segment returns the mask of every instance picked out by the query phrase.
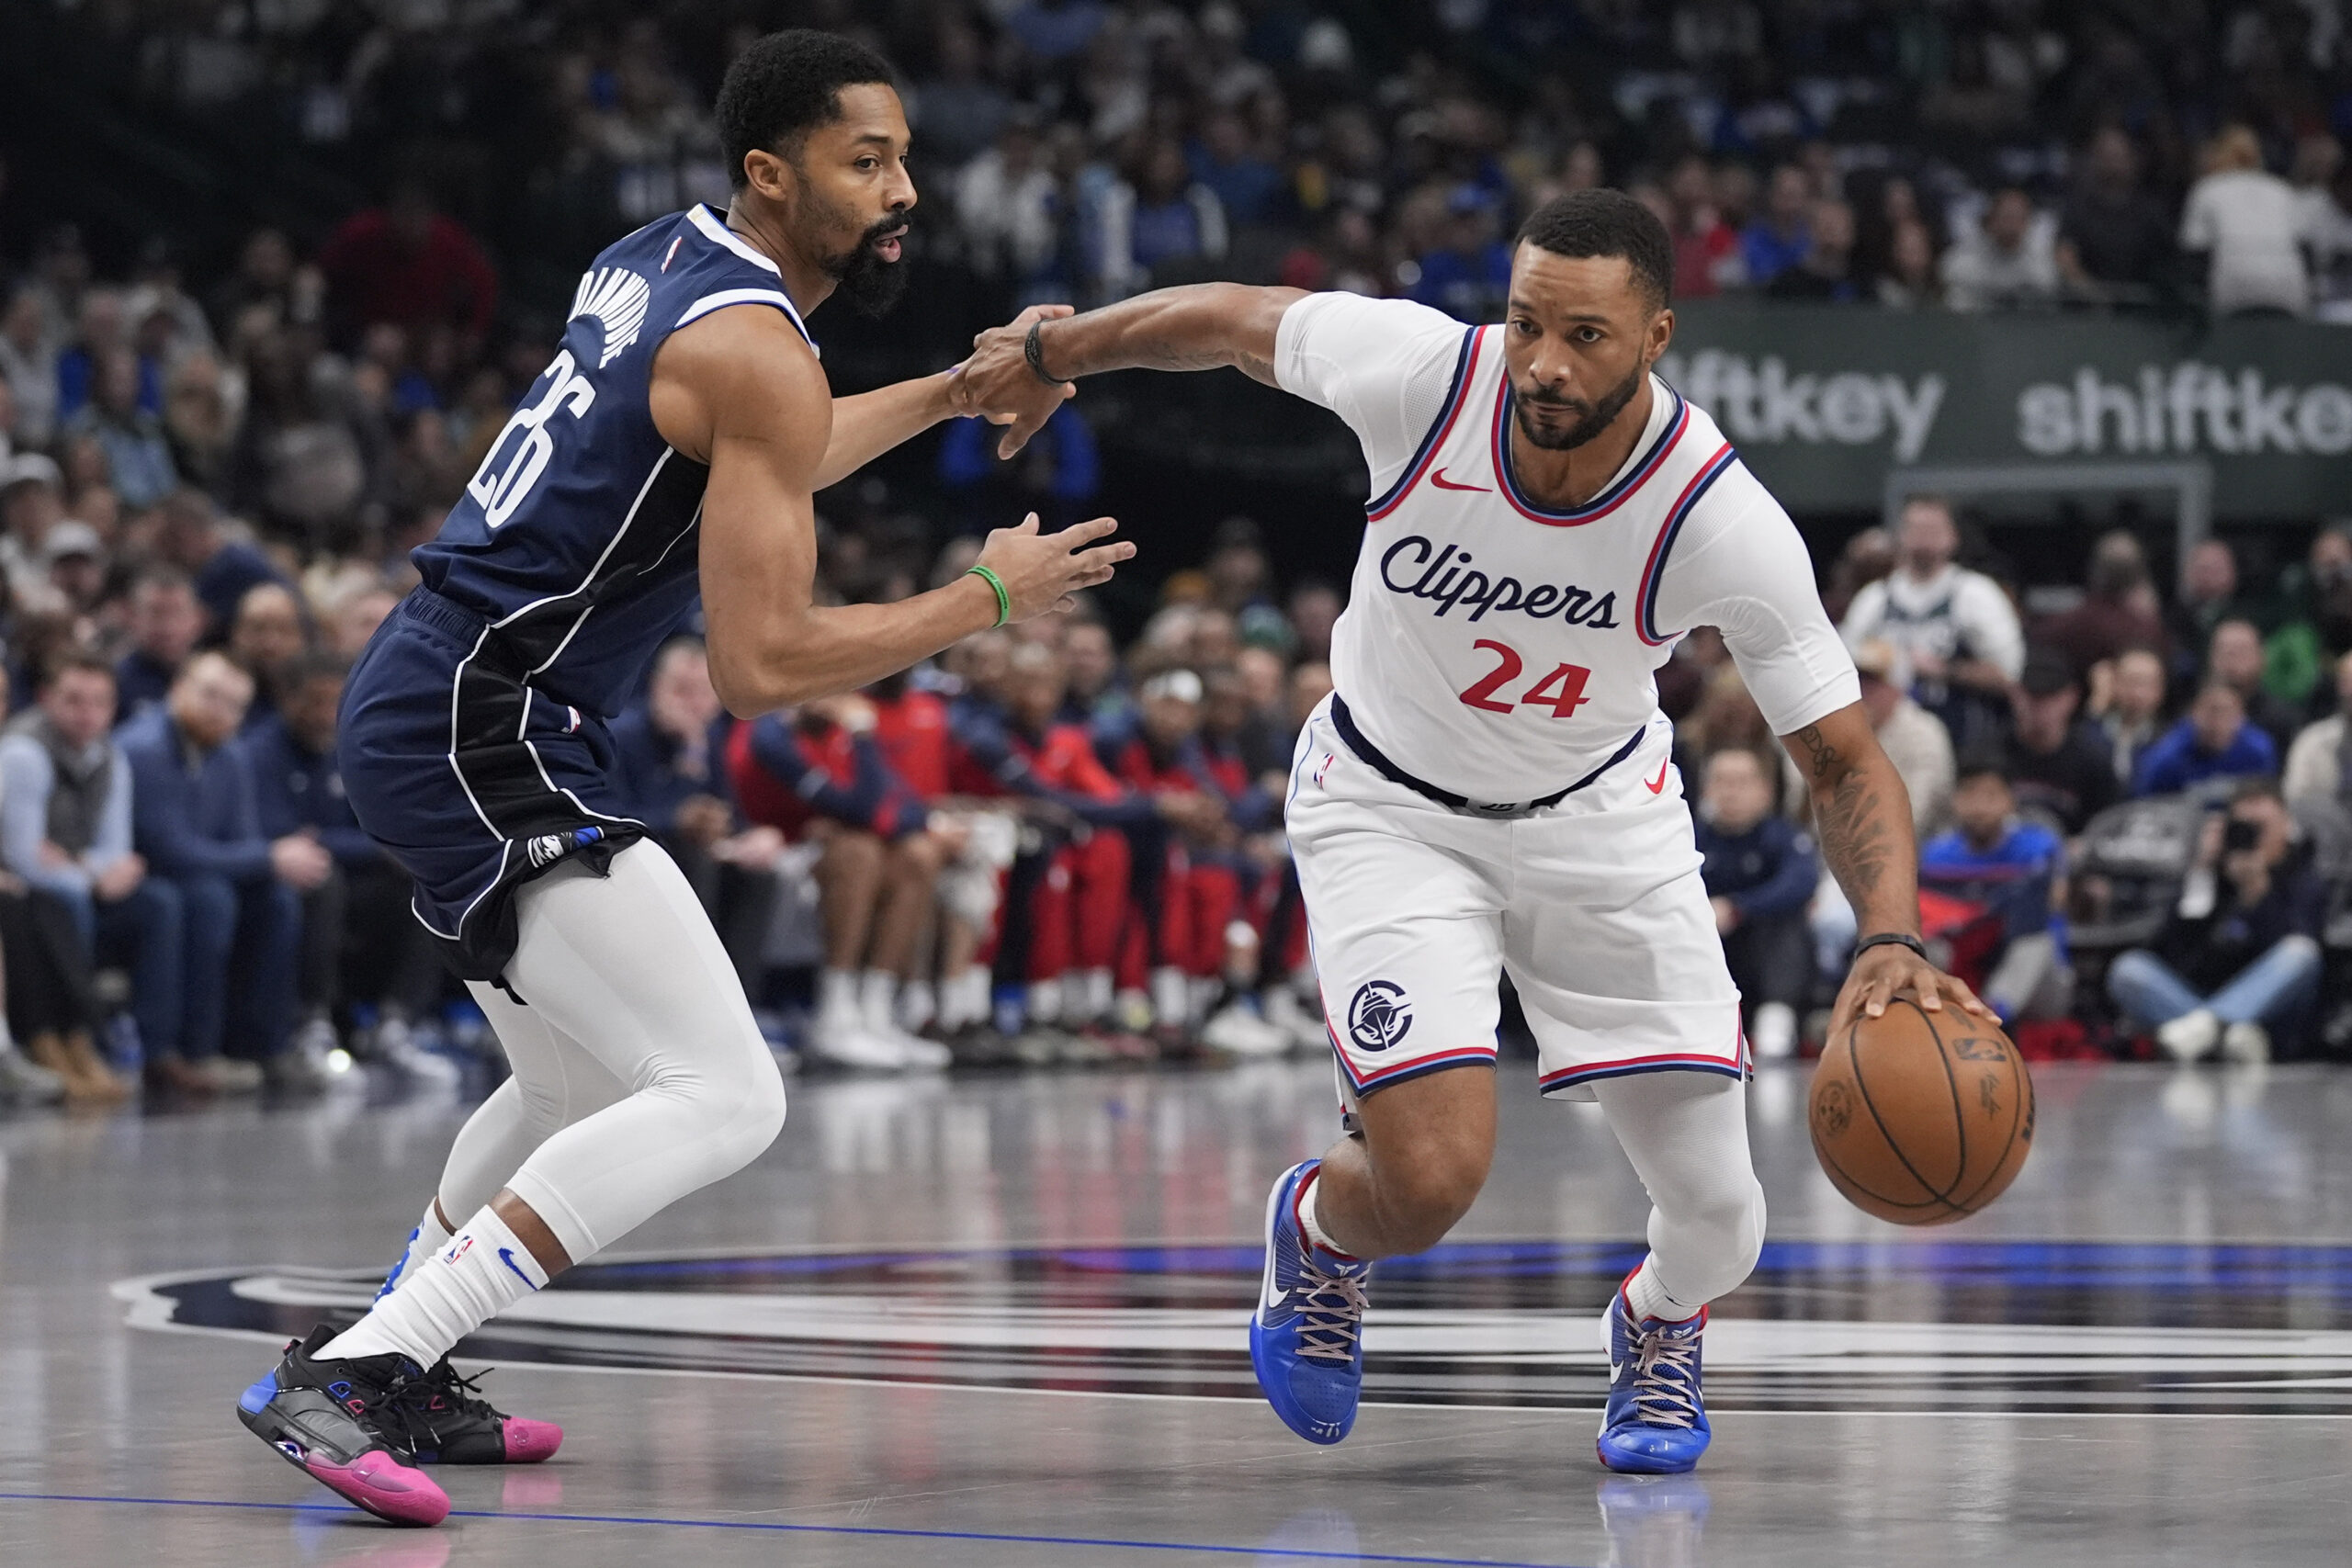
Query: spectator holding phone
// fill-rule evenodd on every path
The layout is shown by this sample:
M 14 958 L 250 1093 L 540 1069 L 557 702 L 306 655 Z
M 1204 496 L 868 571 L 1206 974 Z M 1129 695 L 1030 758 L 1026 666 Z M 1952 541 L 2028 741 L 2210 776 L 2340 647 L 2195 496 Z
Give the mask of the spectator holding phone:
M 2319 941 L 2326 890 L 2292 832 L 2291 818 L 2275 782 L 2256 778 L 2239 784 L 2225 814 L 2207 823 L 2197 864 L 2173 914 L 2151 948 L 2120 954 L 2109 971 L 2108 987 L 2116 1003 L 2179 1062 L 2196 1061 L 2219 1047 L 2229 1060 L 2267 1061 L 2277 1042 L 2291 1050 L 2306 1024 L 2319 988 L 2323 957 Z

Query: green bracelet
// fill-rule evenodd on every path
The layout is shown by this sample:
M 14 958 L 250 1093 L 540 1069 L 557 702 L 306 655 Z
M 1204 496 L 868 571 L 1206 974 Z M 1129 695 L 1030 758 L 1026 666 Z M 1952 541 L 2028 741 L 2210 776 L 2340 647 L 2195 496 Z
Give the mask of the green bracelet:
M 994 592 L 998 605 L 998 617 L 994 625 L 1001 628 L 1012 619 L 1012 599 L 1005 584 L 995 571 L 984 565 L 975 564 L 967 569 L 967 575 L 976 575 L 983 579 Z

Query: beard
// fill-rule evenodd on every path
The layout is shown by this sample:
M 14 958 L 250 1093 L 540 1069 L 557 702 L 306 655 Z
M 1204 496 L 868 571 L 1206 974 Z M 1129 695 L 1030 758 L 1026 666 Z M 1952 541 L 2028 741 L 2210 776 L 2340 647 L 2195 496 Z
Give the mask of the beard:
M 855 313 L 870 319 L 884 316 L 894 307 L 906 287 L 907 277 L 902 263 L 886 259 L 877 247 L 882 236 L 906 226 L 909 220 L 903 211 L 890 213 L 869 228 L 848 252 L 823 260 L 822 268 L 834 282 L 836 294 Z
M 1573 450 L 1598 437 L 1628 405 L 1647 377 L 1647 366 L 1637 366 L 1625 380 L 1593 402 L 1572 399 L 1539 389 L 1531 393 L 1514 387 L 1515 421 L 1521 434 L 1534 447 L 1555 451 Z M 1530 407 L 1572 410 L 1579 414 L 1578 423 L 1566 430 L 1547 427 L 1530 419 Z

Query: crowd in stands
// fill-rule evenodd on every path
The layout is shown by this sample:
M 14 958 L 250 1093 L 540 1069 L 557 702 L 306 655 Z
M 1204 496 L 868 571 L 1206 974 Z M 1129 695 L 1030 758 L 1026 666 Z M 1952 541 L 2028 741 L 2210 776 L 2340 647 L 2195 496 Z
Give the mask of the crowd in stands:
M 432 1042 L 452 995 L 396 870 L 355 828 L 332 762 L 342 671 L 413 581 L 405 553 L 435 530 L 541 367 L 560 306 L 511 298 L 534 238 L 397 149 L 456 141 L 540 211 L 551 184 L 578 196 L 594 241 L 726 187 L 705 107 L 731 51 L 761 28 L 807 19 L 865 33 L 900 62 L 925 193 L 920 264 L 997 280 L 989 302 L 1105 299 L 1158 282 L 1227 275 L 1420 298 L 1471 318 L 1496 311 L 1514 217 L 1555 191 L 1612 181 L 1655 202 L 1677 236 L 1679 292 L 1922 306 L 2182 303 L 2329 316 L 2352 299 L 2347 35 L 2301 5 L 2170 11 L 2017 3 L 1904 13 L 1712 1 L 1401 7 L 1390 28 L 1296 6 L 1021 0 L 867 8 L 722 5 L 625 18 L 587 4 L 363 8 L 123 3 L 75 14 L 119 40 L 138 96 L 183 109 L 261 113 L 322 157 L 383 174 L 384 198 L 300 234 L 264 226 L 199 277 L 163 242 L 102 265 L 74 228 L 15 228 L 0 164 L 0 618 L 11 713 L 0 750 L 0 931 L 14 1049 L 0 1050 L 0 1092 L 120 1097 L 134 1072 L 184 1094 L 319 1084 L 345 1051 L 447 1077 Z M 935 1066 L 944 1053 L 1080 1060 L 1211 1044 L 1250 1053 L 1321 1038 L 1278 818 L 1290 737 L 1324 690 L 1336 589 L 1274 582 L 1251 525 L 1232 523 L 1126 649 L 1097 613 L 976 639 L 899 685 L 742 726 L 722 719 L 687 625 L 616 731 L 623 785 L 700 890 L 756 998 L 786 1010 L 795 969 L 816 974 L 808 1023 L 776 1026 L 818 1056 L 865 1067 Z M 2352 702 L 2352 533 L 2325 528 L 2275 591 L 2243 588 L 2228 545 L 2199 545 L 2165 592 L 2129 532 L 2101 540 L 2070 608 L 2025 618 L 2016 586 L 1968 570 L 1950 509 L 1924 501 L 1824 566 L 1874 724 L 1911 787 L 1937 938 L 2012 1019 L 2246 1055 L 2339 1044 L 2326 932 L 2352 872 L 2352 758 L 2338 702 Z M 1841 964 L 1853 922 L 1788 807 L 1801 794 L 1713 637 L 1702 629 L 1665 671 L 1723 930 L 1767 1054 L 1795 1046 Z M 824 527 L 824 584 L 843 598 L 898 597 L 965 564 L 975 518 Z M 1053 449 L 1056 492 L 1095 488 L 1094 454 L 1078 421 Z M 985 469 L 974 425 L 943 443 L 942 472 Z
M 1652 202 L 1677 237 L 1679 293 L 1950 307 L 2210 303 L 2216 310 L 2352 313 L 2352 35 L 2330 6 L 2265 0 L 2193 6 L 2075 6 L 2043 0 L 1912 7 L 1802 5 L 1787 0 L 1487 0 L 1325 7 L 1259 0 L 910 0 L 887 6 L 745 0 L 639 14 L 582 1 L 366 8 L 125 0 L 90 12 L 128 51 L 145 97 L 205 115 L 241 106 L 285 139 L 389 175 L 382 149 L 461 135 L 480 207 L 506 206 L 516 180 L 541 231 L 551 209 L 616 231 L 728 189 L 707 107 L 729 54 L 761 28 L 800 22 L 857 33 L 900 65 L 935 254 L 958 257 L 1030 299 L 1100 302 L 1172 277 L 1228 276 L 1413 296 L 1475 320 L 1494 314 L 1516 219 L 1555 191 L 1612 182 Z M 487 274 L 461 231 L 432 232 L 433 292 L 406 288 L 420 314 L 462 294 L 481 328 L 492 303 Z M 388 221 L 342 232 L 329 266 L 363 288 Z
M 2011 589 L 1958 563 L 1962 535 L 1949 503 L 1925 496 L 1908 503 L 1897 531 L 1863 530 L 1829 568 L 1826 594 L 1855 655 L 1865 707 L 1910 794 L 1921 843 L 1922 922 L 1936 954 L 1973 984 L 2007 1023 L 2062 1043 L 2127 1049 L 2144 1038 L 2186 1061 L 2221 1051 L 2239 1061 L 2341 1049 L 2346 1043 L 2341 922 L 2352 901 L 2352 756 L 2344 744 L 2352 691 L 2352 529 L 2325 527 L 2273 591 L 2242 588 L 2232 545 L 2207 538 L 2188 553 L 2177 595 L 2161 591 L 2134 534 L 2109 532 L 2092 549 L 2084 582 L 2064 608 L 2025 617 Z M 1712 636 L 1687 641 L 1660 684 L 1685 746 L 1686 774 L 1704 779 L 1698 831 L 1706 874 L 1762 1055 L 1793 1049 L 1805 1003 L 1827 1000 L 1854 938 L 1853 916 L 1795 818 L 1804 795 Z M 1786 960 L 1755 956 L 1805 949 L 1814 955 L 1792 987 Z M 1790 820 L 1769 822 L 1775 795 Z

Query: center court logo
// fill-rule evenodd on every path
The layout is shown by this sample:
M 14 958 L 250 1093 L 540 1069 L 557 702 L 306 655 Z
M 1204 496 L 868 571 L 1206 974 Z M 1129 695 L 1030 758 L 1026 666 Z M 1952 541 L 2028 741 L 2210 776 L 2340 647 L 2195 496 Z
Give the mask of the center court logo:
M 1769 1241 L 1750 1283 L 1717 1304 L 1707 1333 L 1708 1396 L 1713 1409 L 2088 1412 L 2352 1416 L 2352 1247 L 1907 1241 Z M 509 1308 L 458 1348 L 459 1359 L 591 1371 L 668 1371 L 875 1383 L 1258 1400 L 1245 1327 L 1261 1283 L 1262 1251 L 1254 1242 L 650 1257 L 582 1265 Z M 1646 1248 L 1629 1240 L 1580 1242 L 1481 1240 L 1383 1261 L 1363 1337 L 1369 1404 L 1598 1410 L 1609 1385 L 1599 1314 Z M 140 1329 L 235 1335 L 265 1357 L 322 1320 L 345 1325 L 368 1310 L 378 1271 L 220 1268 L 119 1281 L 112 1292 Z
M 1378 979 L 1367 982 L 1357 990 L 1349 1009 L 1350 1037 L 1360 1049 L 1372 1052 L 1385 1051 L 1401 1042 L 1408 1032 L 1414 1018 L 1411 1004 L 1401 985 Z

